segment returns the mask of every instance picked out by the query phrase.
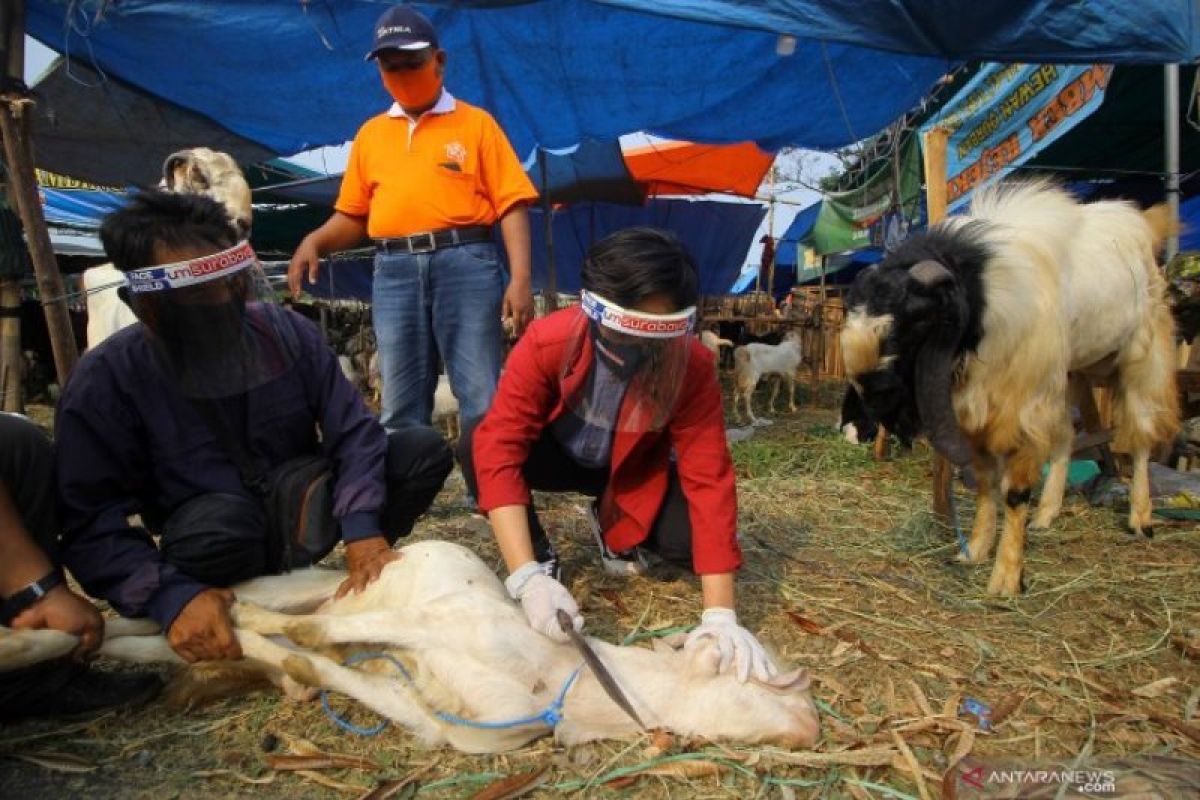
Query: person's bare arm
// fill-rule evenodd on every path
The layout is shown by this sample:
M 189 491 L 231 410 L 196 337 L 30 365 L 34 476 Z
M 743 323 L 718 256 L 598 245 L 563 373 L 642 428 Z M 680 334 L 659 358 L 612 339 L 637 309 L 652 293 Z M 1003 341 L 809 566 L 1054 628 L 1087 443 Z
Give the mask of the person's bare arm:
M 299 296 L 305 275 L 310 283 L 315 283 L 319 273 L 319 262 L 321 257 L 330 253 L 350 248 L 367 237 L 367 217 L 352 216 L 335 210 L 331 217 L 320 227 L 305 237 L 295 251 L 288 267 L 288 285 L 293 297 Z
M 532 284 L 530 227 L 528 210 L 524 204 L 517 204 L 508 210 L 499 221 L 510 269 L 510 281 L 503 299 L 502 318 L 511 319 L 515 334 L 519 336 L 534 316 L 534 308 Z
M 98 610 L 88 601 L 71 592 L 66 586 L 60 584 L 20 613 L 10 622 L 13 629 L 36 629 L 51 628 L 80 636 L 80 643 L 73 654 L 75 658 L 82 659 L 94 653 L 103 641 L 104 621 Z M 15 503 L 6 486 L 0 483 L 0 597 L 7 598 L 50 573 L 54 566 L 25 528 Z

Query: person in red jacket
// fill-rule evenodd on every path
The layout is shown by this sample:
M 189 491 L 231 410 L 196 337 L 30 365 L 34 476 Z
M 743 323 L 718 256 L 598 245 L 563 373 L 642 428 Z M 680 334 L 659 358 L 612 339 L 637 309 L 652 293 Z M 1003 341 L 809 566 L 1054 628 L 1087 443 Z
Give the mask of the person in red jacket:
M 569 591 L 559 582 L 558 557 L 532 506 L 530 490 L 583 493 L 598 498 L 589 512 L 606 571 L 636 574 L 644 570 L 643 550 L 700 575 L 704 608 L 701 624 L 688 638 L 687 649 L 711 638 L 720 652 L 719 670 L 735 669 L 740 680 L 768 678 L 776 669 L 754 635 L 738 624 L 735 609 L 735 573 L 742 561 L 737 539 L 737 501 L 732 461 L 726 442 L 720 389 L 712 358 L 693 334 L 699 282 L 695 265 L 681 243 L 670 233 L 650 228 L 630 228 L 611 235 L 591 248 L 582 269 L 582 303 L 534 322 L 512 351 L 489 412 L 461 436 L 459 450 L 468 487 L 489 519 L 510 574 L 505 583 L 510 596 L 519 601 L 532 627 L 555 639 L 567 640 L 555 617 L 559 608 L 568 612 L 579 630 L 584 621 Z

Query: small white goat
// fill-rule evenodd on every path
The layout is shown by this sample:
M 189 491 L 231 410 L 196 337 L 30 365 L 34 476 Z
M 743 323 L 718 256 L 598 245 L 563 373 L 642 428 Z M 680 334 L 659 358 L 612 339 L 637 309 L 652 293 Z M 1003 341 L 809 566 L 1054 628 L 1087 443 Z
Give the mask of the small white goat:
M 240 600 L 233 610 L 245 661 L 200 665 L 210 672 L 222 668 L 251 681 L 253 668 L 273 682 L 330 689 L 346 694 L 404 727 L 429 746 L 449 745 L 465 752 L 484 753 L 515 749 L 551 731 L 563 745 L 638 735 L 638 728 L 607 696 L 572 645 L 557 643 L 530 628 L 522 612 L 507 596 L 498 578 L 478 556 L 460 545 L 425 540 L 402 548 L 403 558 L 386 566 L 380 578 L 360 593 L 331 599 L 346 573 L 314 569 L 255 579 L 233 588 Z M 687 736 L 808 748 L 818 739 L 819 721 L 802 668 L 764 683 L 739 683 L 731 673 L 717 673 L 720 656 L 715 644 L 684 654 L 657 640 L 653 649 L 588 640 L 647 725 Z M 130 661 L 180 663 L 162 635 L 149 635 L 146 621 L 110 621 L 101 654 Z M 11 631 L 0 627 L 0 671 L 63 655 L 73 649 L 76 637 L 56 631 Z M 568 687 L 557 726 L 540 720 L 498 729 L 470 727 L 447 717 L 491 723 L 537 716 L 558 697 Z M 407 678 L 385 660 L 372 660 L 360 670 L 340 665 L 343 660 L 361 653 L 385 653 L 405 667 Z
M 439 422 L 445 424 L 447 437 L 453 439 L 459 436 L 459 404 L 451 388 L 447 374 L 439 374 L 433 401 L 432 421 L 436 426 Z
M 736 417 L 739 398 L 744 402 L 748 422 L 757 422 L 752 406 L 753 393 L 760 379 L 766 375 L 777 375 L 789 385 L 789 411 L 795 412 L 795 378 L 802 362 L 802 347 L 800 333 L 791 330 L 779 345 L 769 345 L 761 343 L 751 343 L 734 349 L 734 374 L 735 380 L 733 402 L 733 410 Z M 773 385 L 768 404 L 769 410 L 773 411 L 780 383 L 776 380 Z
M 109 263 L 86 269 L 82 275 L 83 287 L 86 293 L 87 319 L 86 337 L 87 347 L 92 349 L 105 339 L 127 326 L 135 323 L 137 319 L 132 310 L 119 296 L 118 289 L 124 285 L 124 274 Z

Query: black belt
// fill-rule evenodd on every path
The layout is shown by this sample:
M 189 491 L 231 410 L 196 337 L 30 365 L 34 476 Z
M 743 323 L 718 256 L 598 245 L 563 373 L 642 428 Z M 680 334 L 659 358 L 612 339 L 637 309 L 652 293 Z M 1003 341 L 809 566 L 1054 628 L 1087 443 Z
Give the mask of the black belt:
M 466 226 L 416 234 L 405 237 L 376 239 L 375 243 L 378 251 L 387 254 L 413 254 L 428 253 L 443 248 L 466 244 L 492 241 L 493 235 L 491 226 Z

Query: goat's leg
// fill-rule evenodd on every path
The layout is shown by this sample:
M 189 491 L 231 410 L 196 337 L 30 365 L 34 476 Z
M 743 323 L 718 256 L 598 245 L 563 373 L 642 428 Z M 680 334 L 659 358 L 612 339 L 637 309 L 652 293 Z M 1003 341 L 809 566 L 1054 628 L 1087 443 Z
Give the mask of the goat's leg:
M 280 632 L 299 645 L 310 648 L 339 644 L 374 643 L 409 649 L 425 648 L 441 642 L 438 626 L 429 625 L 428 615 L 420 609 L 397 609 L 381 611 L 371 611 L 345 615 L 317 614 L 291 617 L 282 624 Z
M 993 571 L 988 586 L 988 593 L 992 595 L 1014 596 L 1024 589 L 1023 567 L 1026 527 L 1032 487 L 1040 470 L 1041 458 L 1029 449 L 1021 449 L 1008 460 L 1006 472 L 1007 490 L 1005 494 L 1005 508 L 1004 527 Z
M 992 549 L 996 536 L 997 508 L 997 497 L 1000 493 L 998 464 L 991 455 L 973 457 L 973 467 L 977 476 L 976 511 L 972 533 L 966 553 L 960 552 L 957 557 L 960 562 L 971 564 L 980 564 L 986 561 Z
M 776 374 L 771 374 L 769 378 L 771 385 L 771 389 L 768 402 L 768 412 L 773 414 L 776 410 L 776 402 L 779 392 L 781 381 L 781 377 Z
M 1064 407 L 1064 414 L 1053 435 L 1051 463 L 1049 473 L 1043 487 L 1037 512 L 1030 527 L 1034 529 L 1048 529 L 1060 513 L 1066 486 L 1073 440 L 1073 430 L 1069 414 Z
M 1149 471 L 1150 445 L 1141 444 L 1134 447 L 1132 454 L 1133 472 L 1130 493 L 1130 515 L 1128 521 L 1128 529 L 1131 534 L 1143 534 L 1148 538 L 1152 538 L 1154 533 L 1152 522 L 1152 506 L 1150 494 Z
M 789 374 L 785 376 L 789 389 L 789 411 L 793 413 L 797 411 L 795 400 L 795 384 L 796 382 L 794 374 L 789 373 Z
M 246 657 L 274 666 L 300 685 L 334 690 L 349 696 L 389 719 L 412 731 L 427 743 L 436 744 L 444 741 L 439 727 L 430 717 L 410 696 L 405 684 L 391 676 L 376 675 L 344 667 L 323 656 L 315 654 L 300 654 L 282 647 L 251 631 L 238 630 L 238 638 Z
M 752 401 L 754 389 L 756 387 L 751 386 L 748 391 L 742 391 L 742 399 L 745 407 L 747 423 L 752 424 L 758 422 L 752 407 Z
M 4 672 L 30 666 L 66 655 L 78 645 L 79 639 L 75 635 L 52 629 L 26 630 L 13 630 L 6 628 L 0 628 L 0 676 Z

